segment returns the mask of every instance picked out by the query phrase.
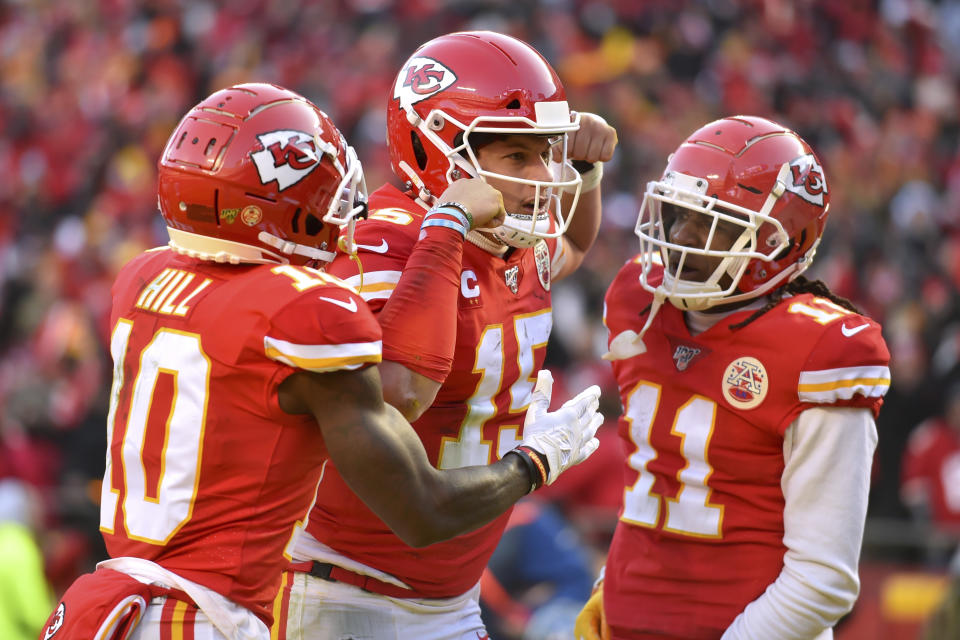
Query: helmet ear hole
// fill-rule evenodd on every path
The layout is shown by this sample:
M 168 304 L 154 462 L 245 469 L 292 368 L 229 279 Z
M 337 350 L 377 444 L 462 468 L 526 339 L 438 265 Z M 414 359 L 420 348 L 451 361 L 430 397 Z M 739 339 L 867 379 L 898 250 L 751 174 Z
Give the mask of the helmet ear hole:
M 792 252 L 796 245 L 796 242 L 791 238 L 786 247 L 785 247 L 776 255 L 772 257 L 773 261 L 777 261 L 782 259 L 789 255 Z
M 410 131 L 411 139 L 411 143 L 414 156 L 420 171 L 424 171 L 426 169 L 428 160 L 427 155 L 419 136 L 416 131 Z
M 791 254 L 791 253 L 795 248 L 804 246 L 806 241 L 807 234 L 807 230 L 805 229 L 800 232 L 799 238 L 795 239 L 791 237 L 787 245 L 772 258 L 773 261 L 779 261 Z
M 309 236 L 315 236 L 323 229 L 324 225 L 321 219 L 312 214 L 308 214 L 305 219 L 305 233 Z
M 515 99 L 508 103 L 505 108 L 508 109 L 520 109 L 522 106 L 519 100 Z

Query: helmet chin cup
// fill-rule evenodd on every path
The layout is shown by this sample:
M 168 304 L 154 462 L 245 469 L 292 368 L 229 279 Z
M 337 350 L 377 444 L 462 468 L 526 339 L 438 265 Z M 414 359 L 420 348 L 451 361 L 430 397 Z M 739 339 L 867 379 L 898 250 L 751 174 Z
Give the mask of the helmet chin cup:
M 663 275 L 663 279 L 660 290 L 670 302 L 674 306 L 682 310 L 697 311 L 705 310 L 719 303 L 718 298 L 724 295 L 720 287 L 716 285 L 710 285 L 705 283 L 684 281 L 675 277 L 666 270 Z
M 529 215 L 507 213 L 503 224 L 491 231 L 492 235 L 506 245 L 517 248 L 529 248 L 535 245 L 538 240 L 548 236 L 551 225 L 551 218 L 546 214 L 539 214 L 534 222 Z

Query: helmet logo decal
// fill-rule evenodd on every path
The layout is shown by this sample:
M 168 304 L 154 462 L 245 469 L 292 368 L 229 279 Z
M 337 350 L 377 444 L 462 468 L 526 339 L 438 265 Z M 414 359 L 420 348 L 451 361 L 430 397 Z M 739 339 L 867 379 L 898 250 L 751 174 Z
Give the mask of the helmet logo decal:
M 227 208 L 220 211 L 220 218 L 221 222 L 228 224 L 232 224 L 240 213 L 240 208 Z
M 457 77 L 450 69 L 434 59 L 425 57 L 412 57 L 397 76 L 393 97 L 399 101 L 402 109 L 407 110 L 415 103 L 425 99 L 449 87 L 456 81 Z
M 65 603 L 60 602 L 53 616 L 51 624 L 45 628 L 44 640 L 49 640 L 54 637 L 56 633 L 60 630 L 64 622 L 65 614 Z
M 750 409 L 759 405 L 765 399 L 769 386 L 768 376 L 762 363 L 755 358 L 746 356 L 735 359 L 727 366 L 722 379 L 722 395 L 733 407 L 741 409 Z
M 790 163 L 791 176 L 792 180 L 786 185 L 786 189 L 814 205 L 824 206 L 824 195 L 827 191 L 823 169 L 811 153 L 794 159 Z
M 263 185 L 276 180 L 281 191 L 299 182 L 319 164 L 321 157 L 318 153 L 314 137 L 302 131 L 288 130 L 281 130 L 257 135 L 258 139 L 264 148 L 250 153 Z M 328 152 L 325 148 L 320 151 Z M 334 150 L 331 144 L 330 151 Z
M 254 226 L 260 222 L 263 217 L 261 209 L 255 205 L 249 205 L 240 212 L 240 217 L 244 224 L 248 226 Z

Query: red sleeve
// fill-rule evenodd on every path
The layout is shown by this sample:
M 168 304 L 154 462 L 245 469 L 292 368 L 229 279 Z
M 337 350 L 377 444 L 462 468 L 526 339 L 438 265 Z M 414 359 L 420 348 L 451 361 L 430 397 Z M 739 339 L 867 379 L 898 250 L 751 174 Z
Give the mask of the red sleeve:
M 392 294 L 416 242 L 421 218 L 412 216 L 409 224 L 400 224 L 378 219 L 362 220 L 357 223 L 355 236 L 358 252 L 355 257 L 340 253 L 326 269 L 327 272 L 344 280 L 359 291 L 361 296 L 374 313 L 379 313 Z
M 310 288 L 271 316 L 264 340 L 264 349 L 268 357 L 296 368 L 319 372 L 347 369 L 358 369 L 381 361 L 381 329 L 374 316 L 360 297 L 344 285 L 327 284 Z
M 890 386 L 889 352 L 881 333 L 880 325 L 866 317 L 855 314 L 845 314 L 840 319 L 832 321 L 822 333 L 799 374 L 798 393 L 801 402 L 818 405 L 827 405 L 870 408 L 876 417 L 882 404 L 882 399 Z
M 436 382 L 443 383 L 452 366 L 457 324 L 457 298 L 459 291 L 463 238 L 452 229 L 430 228 L 421 239 L 419 230 L 422 217 L 421 212 L 406 212 L 393 208 L 388 219 L 374 217 L 358 224 L 355 239 L 358 246 L 358 257 L 339 256 L 327 270 L 358 288 L 360 294 L 376 314 L 383 331 L 383 357 Z
M 384 357 L 428 378 L 442 384 L 452 368 L 457 328 L 459 286 L 464 238 L 458 232 L 451 229 L 433 227 L 428 229 L 414 247 L 395 290 L 381 311 L 379 319 L 384 332 Z

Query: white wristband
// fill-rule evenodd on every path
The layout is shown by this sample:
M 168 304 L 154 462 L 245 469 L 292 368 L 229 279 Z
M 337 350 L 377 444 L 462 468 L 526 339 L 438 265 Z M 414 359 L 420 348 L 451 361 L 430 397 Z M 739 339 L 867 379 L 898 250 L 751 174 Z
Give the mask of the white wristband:
M 600 184 L 603 174 L 603 162 L 599 161 L 593 163 L 593 168 L 581 174 L 582 184 L 581 189 L 581 193 L 587 193 L 597 188 Z

